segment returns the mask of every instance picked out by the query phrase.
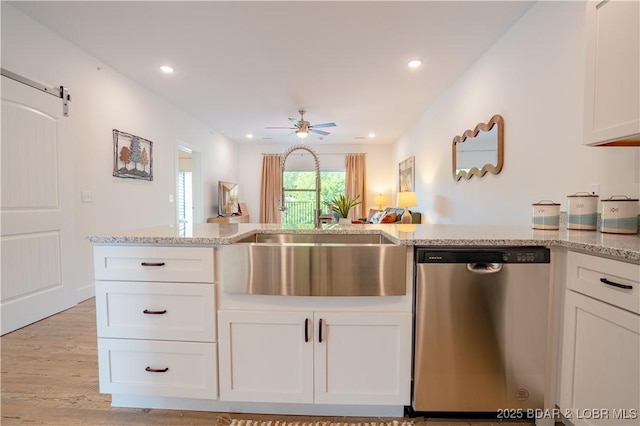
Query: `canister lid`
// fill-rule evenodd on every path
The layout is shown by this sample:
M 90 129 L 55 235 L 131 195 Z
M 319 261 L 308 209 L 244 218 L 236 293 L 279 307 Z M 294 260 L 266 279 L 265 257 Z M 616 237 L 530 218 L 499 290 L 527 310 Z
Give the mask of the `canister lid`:
M 556 203 L 552 201 L 548 200 L 542 200 L 540 201 L 531 205 L 534 206 L 545 205 L 554 206 L 560 206 L 560 203 Z
M 614 195 L 607 199 L 603 199 L 600 201 L 605 202 L 612 201 L 625 202 L 627 201 L 632 202 L 636 202 L 640 201 L 637 199 L 633 199 L 623 195 Z
M 567 195 L 567 197 L 594 197 L 598 198 L 598 195 L 587 193 L 589 192 L 578 192 L 576 193 L 571 195 Z

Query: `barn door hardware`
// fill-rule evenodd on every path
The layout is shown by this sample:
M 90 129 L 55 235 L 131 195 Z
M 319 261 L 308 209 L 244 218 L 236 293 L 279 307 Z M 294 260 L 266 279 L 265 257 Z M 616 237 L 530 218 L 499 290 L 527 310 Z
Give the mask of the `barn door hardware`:
M 63 115 L 68 118 L 69 114 L 69 102 L 71 102 L 71 97 L 67 88 L 63 86 L 55 87 L 49 87 L 17 74 L 14 73 L 3 68 L 1 68 L 1 75 L 39 90 L 62 99 L 63 103 Z

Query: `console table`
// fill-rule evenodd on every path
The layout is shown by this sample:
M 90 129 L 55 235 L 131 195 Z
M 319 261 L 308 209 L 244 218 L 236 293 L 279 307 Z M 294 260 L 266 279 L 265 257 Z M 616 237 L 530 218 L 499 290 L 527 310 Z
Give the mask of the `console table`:
M 225 216 L 215 217 L 211 217 L 207 219 L 207 223 L 250 223 L 250 215 L 245 215 Z

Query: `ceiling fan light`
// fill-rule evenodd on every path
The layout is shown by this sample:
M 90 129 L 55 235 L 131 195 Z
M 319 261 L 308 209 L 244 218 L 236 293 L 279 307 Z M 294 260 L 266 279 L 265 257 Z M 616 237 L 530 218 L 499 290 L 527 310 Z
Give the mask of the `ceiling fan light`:
M 296 131 L 296 134 L 302 139 L 306 138 L 308 135 L 308 131 L 305 129 L 300 129 Z

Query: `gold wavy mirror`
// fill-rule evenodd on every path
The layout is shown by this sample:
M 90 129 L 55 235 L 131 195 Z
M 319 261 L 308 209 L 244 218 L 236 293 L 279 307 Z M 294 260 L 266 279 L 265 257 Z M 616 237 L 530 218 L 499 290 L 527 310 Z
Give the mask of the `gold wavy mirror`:
M 474 175 L 481 177 L 487 173 L 498 174 L 502 170 L 504 159 L 504 121 L 501 115 L 495 115 L 486 123 L 480 123 L 472 130 L 467 130 L 461 135 L 454 138 L 452 144 L 452 171 L 454 180 L 458 181 L 462 178 L 470 179 Z

